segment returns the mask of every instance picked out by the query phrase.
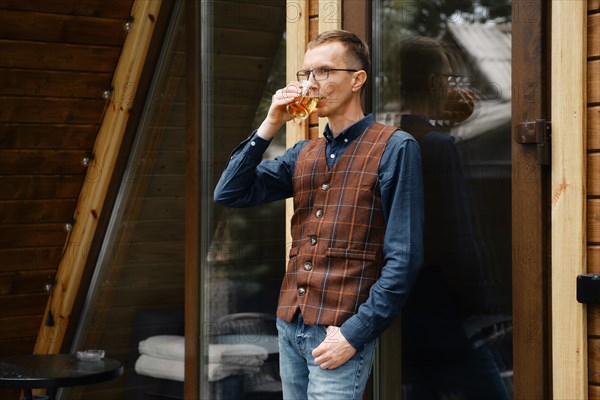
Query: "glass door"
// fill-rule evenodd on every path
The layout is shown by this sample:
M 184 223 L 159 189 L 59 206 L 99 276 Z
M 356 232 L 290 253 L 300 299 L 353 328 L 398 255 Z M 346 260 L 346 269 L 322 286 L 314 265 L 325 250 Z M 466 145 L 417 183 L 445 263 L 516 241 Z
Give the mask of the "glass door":
M 401 387 L 382 386 L 380 396 L 407 399 L 511 399 L 513 395 L 512 212 L 511 109 L 512 105 L 511 58 L 512 1 L 464 1 L 460 0 L 422 1 L 387 0 L 375 5 L 373 12 L 373 111 L 378 121 L 401 127 L 413 135 L 421 146 L 425 191 L 425 263 L 405 306 L 398 327 L 382 339 L 382 346 L 394 349 L 388 343 L 402 337 L 396 352 L 382 352 L 378 365 L 381 377 L 390 375 L 390 370 L 401 365 Z
M 257 128 L 268 110 L 273 91 L 285 85 L 285 3 L 280 1 L 211 1 L 202 1 L 201 18 L 201 57 L 202 65 L 198 66 L 202 88 L 199 137 L 201 154 L 200 173 L 202 188 L 200 195 L 200 228 L 202 232 L 200 262 L 200 362 L 199 397 L 203 399 L 281 399 L 281 387 L 278 371 L 278 346 L 275 316 L 280 285 L 285 271 L 285 203 L 280 202 L 244 209 L 224 208 L 213 203 L 213 191 L 232 151 Z M 285 132 L 280 132 L 264 154 L 267 159 L 283 153 L 285 146 Z

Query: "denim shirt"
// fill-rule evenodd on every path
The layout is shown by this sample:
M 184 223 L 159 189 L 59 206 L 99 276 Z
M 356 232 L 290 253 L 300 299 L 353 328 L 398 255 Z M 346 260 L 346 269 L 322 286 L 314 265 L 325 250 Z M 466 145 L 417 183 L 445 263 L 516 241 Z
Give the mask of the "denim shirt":
M 367 343 L 375 339 L 391 324 L 404 302 L 422 264 L 423 252 L 422 236 L 423 232 L 423 188 L 420 149 L 414 138 L 404 131 L 397 130 L 389 140 L 382 156 L 378 172 L 382 205 L 386 226 L 383 248 L 384 262 L 380 277 L 371 288 L 368 300 L 360 306 L 357 313 L 341 325 L 341 333 L 358 352 Z M 263 154 L 271 142 L 260 138 L 255 132 L 234 150 L 214 192 L 214 202 L 227 207 L 248 207 L 293 197 L 292 179 L 294 174 L 295 160 L 307 141 L 302 140 L 273 160 L 262 160 Z M 334 139 L 328 124 L 323 132 L 327 140 L 326 150 L 327 162 L 330 169 L 349 146 L 351 142 L 375 122 L 372 115 L 368 115 L 344 130 Z

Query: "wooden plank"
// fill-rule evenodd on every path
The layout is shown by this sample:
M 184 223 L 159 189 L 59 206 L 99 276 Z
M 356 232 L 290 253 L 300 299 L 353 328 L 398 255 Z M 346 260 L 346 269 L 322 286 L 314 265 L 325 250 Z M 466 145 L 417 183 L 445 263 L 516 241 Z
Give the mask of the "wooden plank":
M 600 60 L 595 60 L 587 62 L 587 102 L 591 104 L 596 104 L 600 103 Z
M 20 123 L 22 122 L 26 123 L 75 124 L 98 124 L 102 117 L 106 102 L 102 99 L 44 98 L 0 97 L 0 122 Z
M 137 219 L 140 221 L 152 221 L 164 219 L 167 220 L 185 220 L 184 211 L 184 199 L 154 198 L 148 198 L 143 203 Z
M 587 196 L 600 196 L 600 153 L 592 153 L 587 155 Z
M 600 384 L 600 338 L 590 338 L 589 341 L 588 353 L 589 361 L 589 382 L 593 384 Z
M 45 285 L 53 283 L 53 279 L 56 269 L 46 269 L 48 270 L 28 271 L 17 271 L 0 273 L 0 296 L 31 294 L 45 294 Z
M 4 356 L 19 355 L 26 354 L 30 354 L 33 348 L 35 341 L 35 337 L 25 337 L 7 341 L 0 341 L 0 353 Z M 2 394 L 7 396 L 10 392 L 3 389 Z M 18 400 L 23 397 L 18 396 L 13 399 Z M 19 389 L 18 393 L 22 392 Z M 6 397 L 7 400 L 10 397 Z
M 112 74 L 106 73 L 91 73 L 67 71 L 29 70 L 0 68 L 0 96 L 48 97 L 68 97 L 98 99 L 102 98 L 103 92 L 111 86 L 111 82 Z
M 135 285 L 141 287 L 147 287 L 154 286 L 158 283 L 166 285 L 172 285 L 181 284 L 185 281 L 184 264 L 167 263 L 165 264 L 139 264 L 129 265 L 121 271 L 119 283 L 119 286 L 128 285 Z
M 39 270 L 53 268 L 57 266 L 62 252 L 62 245 L 55 247 L 45 247 L 0 249 L 0 272 L 20 270 Z
M 588 150 L 600 150 L 600 106 L 596 106 L 594 107 L 588 107 L 587 112 L 587 144 Z
M 596 11 L 600 10 L 600 0 L 588 0 L 588 11 Z
M 64 245 L 67 234 L 64 229 L 64 224 L 56 223 L 49 224 L 44 224 L 26 225 L 22 224 L 12 225 L 4 225 L 0 226 L 0 250 L 10 248 L 45 247 L 51 247 Z
M 342 28 L 342 0 L 319 0 L 318 4 L 319 8 L 319 15 L 318 28 L 320 33 L 330 30 L 336 30 Z
M 270 57 L 245 56 L 225 54 L 214 54 L 212 57 L 214 68 L 214 79 L 221 79 L 242 78 L 246 80 L 263 82 L 269 72 L 267 68 L 270 67 L 272 61 Z
M 205 89 L 212 100 L 212 104 L 239 105 L 257 104 L 264 89 L 273 94 L 279 88 L 271 87 L 265 88 L 265 83 L 260 81 L 228 78 L 230 79 L 215 79 L 206 83 Z
M 50 70 L 96 72 L 112 72 L 119 55 L 119 48 L 84 45 L 14 41 L 10 40 L 0 40 L 0 54 L 4 55 L 0 60 L 0 67 L 7 68 L 20 68 Z
M 240 130 L 240 134 L 242 137 L 246 137 L 252 132 L 252 124 L 254 117 L 254 112 L 256 108 L 256 105 L 237 106 L 227 105 L 215 105 L 213 108 L 214 115 L 225 115 L 229 118 L 219 120 L 219 127 L 228 128 L 235 128 Z M 290 132 L 286 129 L 286 137 Z
M 13 295 L 5 296 L 0 296 L 0 307 L 3 311 L 2 315 L 4 318 L 21 316 L 39 315 L 39 311 L 43 309 L 49 295 L 45 293 L 38 293 L 36 294 Z
M 588 243 L 600 244 L 600 199 L 589 199 L 587 202 L 587 239 Z
M 174 150 L 185 150 L 185 128 L 175 127 L 154 127 L 150 128 L 152 132 L 151 135 L 162 136 L 160 148 L 167 151 Z
M 588 327 L 588 336 L 596 336 L 600 337 L 600 305 L 594 304 L 587 305 Z
M 316 19 L 318 19 L 319 15 L 319 6 L 320 0 L 309 0 L 309 9 L 308 7 L 309 18 Z
M 18 224 L 51 223 L 56 222 L 61 223 L 65 223 L 71 219 L 76 205 L 76 198 L 71 199 L 56 199 L 32 200 L 0 201 L 0 209 L 2 209 L 2 213 L 0 213 L 0 224 Z
M 8 341 L 23 338 L 29 338 L 32 348 L 35 337 L 37 333 L 42 316 L 40 315 L 27 315 L 25 316 L 21 316 L 4 318 L 0 318 L 0 326 L 2 326 L 2 330 L 0 332 L 0 342 Z
M 74 256 L 62 258 L 56 277 L 57 283 L 47 309 L 52 311 L 57 322 L 55 326 L 49 327 L 42 324 L 35 347 L 35 353 L 55 353 L 60 351 L 73 306 L 77 296 L 83 272 L 81 266 L 86 264 L 88 253 L 72 249 L 92 242 L 95 234 L 98 221 L 102 213 L 105 199 L 125 131 L 133 105 L 131 100 L 135 97 L 161 4 L 160 0 L 135 0 L 132 11 L 134 20 L 126 39 L 115 72 L 113 82 L 119 82 L 122 87 L 131 89 L 112 96 L 99 132 L 94 151 L 95 155 L 92 165 L 99 166 L 102 173 L 86 180 L 80 195 L 75 215 L 76 223 L 73 228 L 67 247 L 67 253 Z M 88 173 L 94 172 L 91 168 Z
M 76 149 L 92 149 L 94 144 L 99 125 L 48 124 L 37 124 L 19 123 L 15 124 L 7 123 L 0 123 L 0 149 L 59 149 L 63 150 Z
M 272 57 L 282 38 L 269 31 L 260 31 L 253 27 L 250 29 L 241 29 L 237 28 L 215 28 L 213 34 L 215 41 L 213 50 L 221 54 L 239 55 L 268 57 Z
M 174 196 L 184 198 L 185 196 L 185 175 L 160 175 L 160 176 L 152 176 L 143 195 L 146 197 L 169 197 Z
M 0 9 L 9 10 L 20 10 L 71 15 L 81 15 L 110 18 L 124 19 L 128 16 L 133 0 L 63 0 L 50 2 L 35 0 L 0 0 Z
M 183 174 L 185 173 L 185 160 L 186 152 L 184 150 L 178 151 L 160 152 L 154 155 L 155 151 L 147 155 L 151 161 L 149 174 L 158 176 L 166 174 L 168 175 Z
M 587 250 L 587 272 L 590 273 L 600 274 L 600 245 L 588 245 Z
M 149 307 L 161 305 L 174 305 L 183 304 L 184 298 L 184 292 L 183 281 L 180 284 L 167 286 L 153 287 L 116 288 L 113 292 L 111 307 L 135 307 L 143 304 L 145 307 Z
M 600 56 L 600 14 L 590 14 L 588 17 L 587 52 L 587 57 L 596 57 Z
M 589 388 L 588 400 L 600 400 L 600 385 L 594 384 L 595 385 L 590 385 Z
M 167 263 L 171 262 L 177 265 L 184 262 L 184 244 L 180 242 L 169 242 L 165 243 L 159 242 L 143 242 L 141 243 L 132 243 L 119 246 L 116 250 L 122 258 L 122 263 L 127 264 L 154 263 Z
M 184 241 L 184 218 L 172 220 L 155 218 L 154 220 L 146 220 L 136 219 L 136 221 L 133 225 L 131 235 L 131 242 L 137 243 L 144 242 L 157 242 L 161 241 L 170 242 Z M 182 199 L 180 208 L 183 208 L 183 199 Z
M 84 175 L 0 175 L 0 200 L 14 200 L 18 199 L 22 200 L 31 199 L 77 199 L 84 177 Z
M 85 174 L 86 168 L 82 162 L 85 152 L 70 150 L 66 151 L 54 150 L 43 150 L 39 151 L 31 150 L 14 151 L 6 150 L 0 150 L 0 169 L 4 175 L 26 175 L 30 174 L 51 175 L 55 175 L 66 174 L 70 175 Z M 97 167 L 91 167 L 93 173 L 98 174 Z
M 588 395 L 587 359 L 587 324 L 584 306 L 576 301 L 576 275 L 586 272 L 585 190 L 585 146 L 586 122 L 585 118 L 586 56 L 586 29 L 587 15 L 585 2 L 559 2 L 552 2 L 552 25 L 551 71 L 552 79 L 551 108 L 553 129 L 552 148 L 561 150 L 552 152 L 552 300 L 552 390 L 554 398 L 584 398 Z
M 52 42 L 109 46 L 121 46 L 127 33 L 123 28 L 123 20 L 100 18 L 85 16 L 64 15 L 17 10 L 1 10 L 0 15 L 0 38 L 29 41 Z
M 285 19 L 286 10 L 283 6 L 283 2 L 279 0 L 270 0 L 268 1 L 263 1 L 261 5 L 251 2 L 221 1 L 217 3 L 210 2 L 206 5 L 203 17 L 203 21 L 207 18 L 211 18 L 215 28 L 221 28 L 226 27 L 231 28 L 261 30 L 274 32 L 281 31 L 281 25 Z M 288 15 L 290 11 L 288 8 Z

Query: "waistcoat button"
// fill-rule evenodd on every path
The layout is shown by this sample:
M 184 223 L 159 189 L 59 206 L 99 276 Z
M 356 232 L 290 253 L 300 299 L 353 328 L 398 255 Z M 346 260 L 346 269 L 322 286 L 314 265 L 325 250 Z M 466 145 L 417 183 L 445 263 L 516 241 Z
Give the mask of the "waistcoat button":
M 306 271 L 311 271 L 312 269 L 312 263 L 310 262 L 306 262 L 304 265 L 305 272 Z
M 316 211 L 316 216 L 317 218 L 321 218 L 323 215 L 323 210 L 320 209 Z
M 315 235 L 311 235 L 309 239 L 309 243 L 312 245 L 316 245 L 317 241 L 317 237 Z
M 301 287 L 302 288 L 298 288 L 298 292 L 297 290 L 299 296 L 304 296 L 306 292 L 306 290 L 305 289 Z
M 328 183 L 323 183 L 321 187 L 321 190 L 326 191 L 330 188 L 330 184 Z

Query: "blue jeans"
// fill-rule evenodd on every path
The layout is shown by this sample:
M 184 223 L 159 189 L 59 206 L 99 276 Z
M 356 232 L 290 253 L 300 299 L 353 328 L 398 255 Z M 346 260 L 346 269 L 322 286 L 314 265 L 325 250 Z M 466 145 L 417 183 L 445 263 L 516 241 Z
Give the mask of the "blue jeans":
M 305 325 L 299 312 L 291 323 L 277 319 L 277 326 L 279 337 L 280 372 L 283 390 L 283 399 L 288 400 L 301 400 L 305 399 L 318 400 L 360 400 L 366 386 L 373 362 L 373 358 L 376 340 L 366 344 L 362 350 L 358 352 L 343 365 L 335 369 L 329 370 L 322 369 L 314 361 L 312 351 L 326 339 L 326 326 L 318 325 Z

